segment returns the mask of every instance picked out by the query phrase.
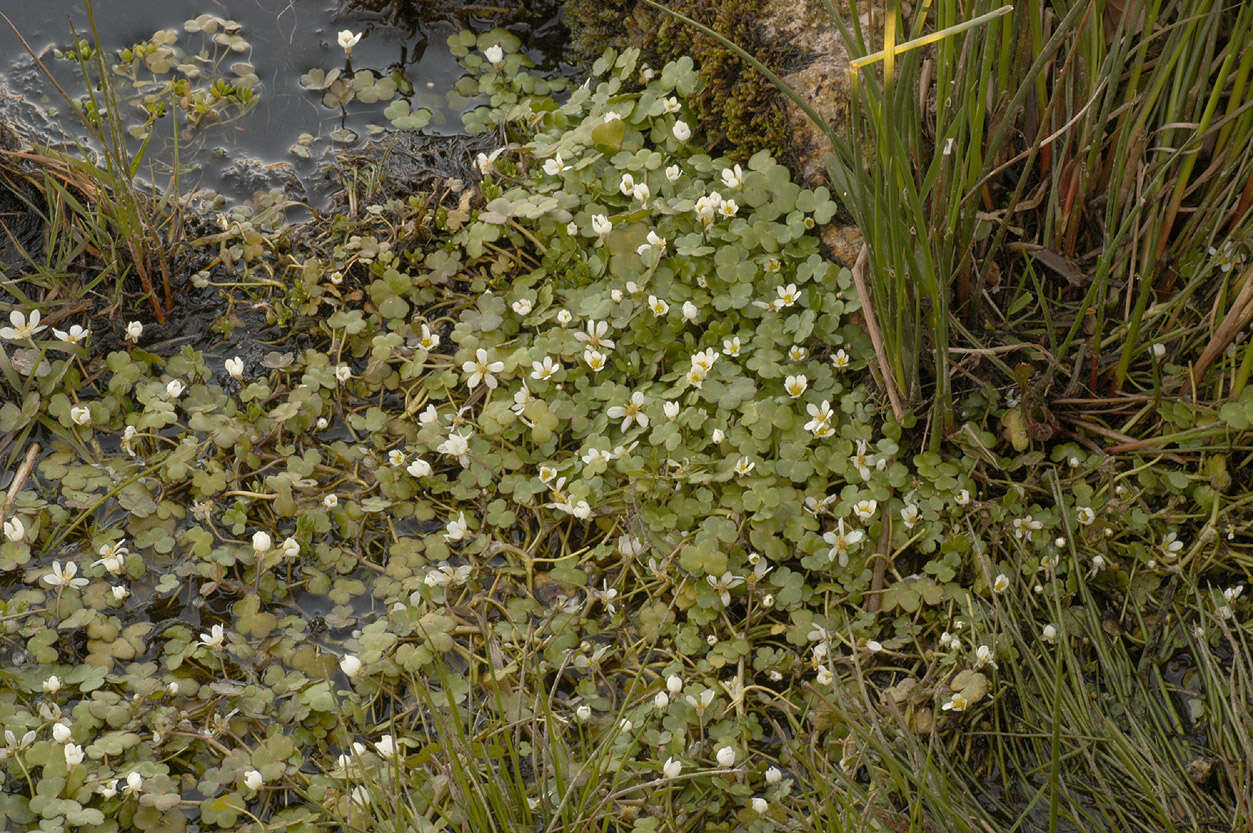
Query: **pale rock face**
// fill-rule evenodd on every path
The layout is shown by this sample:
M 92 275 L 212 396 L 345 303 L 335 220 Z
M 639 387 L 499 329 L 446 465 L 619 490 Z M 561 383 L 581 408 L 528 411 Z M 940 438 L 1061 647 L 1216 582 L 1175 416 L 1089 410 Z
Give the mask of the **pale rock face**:
M 849 58 L 838 29 L 828 16 L 820 0 L 769 0 L 761 22 L 767 33 L 801 51 L 809 60 L 801 69 L 783 76 L 784 80 L 801 94 L 822 117 L 840 126 L 846 118 L 850 93 Z M 799 170 L 797 180 L 811 187 L 826 181 L 823 159 L 832 148 L 825 136 L 789 98 L 783 101 L 792 125 Z M 858 3 L 862 13 L 862 26 L 882 29 L 882 3 L 878 0 Z M 836 4 L 839 10 L 844 11 L 844 4 Z

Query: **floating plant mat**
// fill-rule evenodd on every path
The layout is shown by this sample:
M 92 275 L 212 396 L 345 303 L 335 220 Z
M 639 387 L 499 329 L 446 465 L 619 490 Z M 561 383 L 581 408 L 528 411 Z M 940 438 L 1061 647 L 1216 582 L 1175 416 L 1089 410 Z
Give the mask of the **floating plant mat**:
M 277 205 L 234 206 L 194 244 L 205 256 L 190 284 L 197 291 L 222 290 L 230 307 L 209 327 L 224 344 L 173 333 L 140 316 L 106 334 L 104 321 L 46 323 L 24 302 L 0 329 L 0 437 L 22 458 L 32 438 L 46 446 L 5 506 L 0 540 L 1 827 L 120 830 L 859 830 L 832 815 L 882 820 L 882 829 L 906 829 L 902 813 L 958 815 L 979 823 L 937 829 L 1010 829 L 1014 790 L 983 804 L 969 787 L 997 759 L 962 748 L 1013 722 L 1013 701 L 1058 703 L 1021 730 L 1018 779 L 1039 795 L 1048 787 L 1043 762 L 1065 760 L 1073 791 L 1102 779 L 1070 777 L 1082 765 L 1117 783 L 1150 768 L 1093 740 L 1120 737 L 1133 755 L 1172 753 L 1163 731 L 1140 743 L 1148 722 L 1127 706 L 1163 689 L 1150 673 L 1187 650 L 1165 703 L 1181 702 L 1193 724 L 1233 725 L 1248 708 L 1246 654 L 1221 652 L 1248 613 L 1242 585 L 1195 588 L 1192 608 L 1177 606 L 1175 566 L 1232 556 L 1194 507 L 1208 505 L 1180 492 L 1170 506 L 1146 467 L 1133 468 L 1078 442 L 1056 443 L 1043 487 L 1030 472 L 1043 461 L 965 415 L 962 439 L 941 452 L 910 453 L 911 416 L 897 422 L 875 400 L 851 273 L 821 256 L 819 230 L 837 213 L 827 188 L 804 188 L 763 151 L 738 164 L 710 155 L 688 121 L 700 77 L 689 58 L 650 69 L 634 50 L 607 54 L 558 102 L 561 85 L 532 72 L 508 32 L 462 33 L 449 39 L 470 77 L 464 91 L 492 103 L 466 117 L 468 128 L 503 140 L 475 156 L 477 173 L 438 191 L 398 195 L 375 186 L 366 158 L 351 182 L 345 208 L 292 231 Z M 1171 790 L 1126 790 L 1127 811 L 1172 815 L 1175 797 L 1187 792 L 1198 816 L 1220 818 L 1238 778 L 1209 792 L 1175 770 L 1156 767 Z M 1189 739 L 1196 759 L 1222 759 L 1211 779 L 1246 765 L 1237 737 L 1226 731 Z M 1154 620 L 1106 622 L 1095 598 L 1126 591 Z M 941 795 L 929 786 L 937 759 L 962 787 Z
M 213 7 L 207 15 L 204 3 L 182 0 L 101 5 L 96 14 L 96 28 L 135 139 L 131 150 L 139 150 L 146 117 L 143 100 L 163 102 L 165 84 L 181 84 L 177 122 L 182 194 L 201 187 L 235 202 L 276 187 L 317 207 L 340 186 L 324 173 L 329 156 L 359 148 L 386 131 L 421 131 L 432 136 L 461 133 L 460 114 L 469 102 L 455 91 L 462 72 L 446 43 L 452 26 L 436 23 L 417 35 L 380 23 L 378 13 L 339 11 L 336 3 L 267 4 L 243 3 Z M 9 57 L 0 68 L 0 118 L 26 140 L 58 145 L 86 133 L 10 29 L 0 24 L 0 53 Z M 56 0 L 48 3 L 17 4 L 5 12 L 49 70 L 73 97 L 82 94 L 82 76 L 75 62 L 71 24 L 88 43 L 93 37 L 81 0 Z M 156 131 L 139 174 L 159 188 L 169 188 L 174 154 L 175 117 L 168 107 L 155 120 Z M 337 39 L 342 29 L 361 35 L 347 56 Z

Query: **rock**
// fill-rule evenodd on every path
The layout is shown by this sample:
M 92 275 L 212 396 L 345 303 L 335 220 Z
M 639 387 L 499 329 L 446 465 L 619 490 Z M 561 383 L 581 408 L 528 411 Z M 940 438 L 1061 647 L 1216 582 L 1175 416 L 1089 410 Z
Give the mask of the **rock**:
M 819 0 L 768 0 L 767 17 L 762 25 L 776 38 L 792 45 L 810 57 L 805 66 L 782 77 L 823 117 L 840 130 L 846 124 L 849 109 L 850 79 L 849 57 L 838 29 Z M 806 185 L 818 185 L 826 180 L 824 157 L 833 149 L 824 132 L 789 98 L 787 108 L 794 135 L 797 178 Z
M 847 267 L 852 268 L 858 256 L 863 239 L 862 233 L 856 226 L 832 224 L 823 228 L 820 235 L 823 242 L 829 251 L 831 259 L 836 261 Z

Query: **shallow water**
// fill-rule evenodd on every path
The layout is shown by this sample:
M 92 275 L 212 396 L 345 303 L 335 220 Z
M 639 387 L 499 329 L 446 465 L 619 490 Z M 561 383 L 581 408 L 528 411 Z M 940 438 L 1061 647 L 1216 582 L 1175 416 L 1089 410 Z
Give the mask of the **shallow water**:
M 462 72 L 445 44 L 452 27 L 439 27 L 414 36 L 368 16 L 340 13 L 339 3 L 302 0 L 250 0 L 246 2 L 207 2 L 203 0 L 99 0 L 95 16 L 100 42 L 109 54 L 146 39 L 159 29 L 176 29 L 189 47 L 200 41 L 183 35 L 183 22 L 205 12 L 239 22 L 252 50 L 227 59 L 250 61 L 261 81 L 259 103 L 234 123 L 212 125 L 180 138 L 182 158 L 193 165 L 181 188 L 207 187 L 234 201 L 247 199 L 256 191 L 296 183 L 315 206 L 326 194 L 317 181 L 320 167 L 316 151 L 312 160 L 297 159 L 289 150 L 303 132 L 322 139 L 313 148 L 329 147 L 326 136 L 344 126 L 364 138 L 367 124 L 386 124 L 381 104 L 350 103 L 344 112 L 323 107 L 318 93 L 300 88 L 299 77 L 313 67 L 343 67 L 345 57 L 335 38 L 341 28 L 365 34 L 352 53 L 354 69 L 401 70 L 414 86 L 411 107 L 428 106 L 434 114 L 426 133 L 460 132 L 459 112 L 465 102 L 447 94 Z M 85 133 L 11 30 L 0 21 L 0 90 L 0 118 L 14 126 L 22 137 L 52 142 Z M 82 34 L 90 31 L 81 0 L 18 3 L 9 1 L 0 5 L 30 45 L 71 94 L 83 92 L 76 66 L 53 57 L 53 49 L 71 45 L 71 23 Z M 160 147 L 155 140 L 151 158 L 169 164 L 174 149 L 168 140 Z M 161 184 L 165 177 L 158 173 L 150 178 Z

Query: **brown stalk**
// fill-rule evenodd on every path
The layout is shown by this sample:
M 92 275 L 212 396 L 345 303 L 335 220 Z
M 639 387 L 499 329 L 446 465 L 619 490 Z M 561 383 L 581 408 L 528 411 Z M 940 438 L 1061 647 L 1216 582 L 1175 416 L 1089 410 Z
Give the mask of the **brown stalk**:
M 1191 380 L 1193 387 L 1198 386 L 1212 364 L 1234 340 L 1239 333 L 1253 320 L 1253 267 L 1248 267 L 1241 277 L 1242 285 L 1236 298 L 1191 371 Z M 1181 378 L 1178 381 L 1181 386 L 1185 380 Z
M 40 447 L 38 443 L 32 443 L 17 470 L 8 490 L 5 501 L 0 507 L 0 525 L 6 520 L 16 500 L 18 494 L 29 477 L 33 469 Z
M 899 422 L 904 416 L 904 410 L 888 358 L 870 294 L 867 286 L 865 273 L 868 263 L 868 246 L 863 243 L 851 272 L 866 325 L 866 329 L 872 343 L 883 381 L 895 419 Z

